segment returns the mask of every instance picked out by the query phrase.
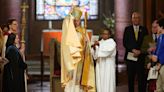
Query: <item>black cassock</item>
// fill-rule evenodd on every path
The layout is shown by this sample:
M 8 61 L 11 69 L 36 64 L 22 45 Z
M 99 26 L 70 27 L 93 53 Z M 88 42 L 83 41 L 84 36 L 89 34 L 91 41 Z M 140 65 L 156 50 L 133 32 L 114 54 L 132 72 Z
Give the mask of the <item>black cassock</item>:
M 3 82 L 3 92 L 25 92 L 25 86 L 24 75 L 24 71 L 27 67 L 26 63 L 24 63 L 23 59 L 19 51 L 16 46 L 12 45 L 8 47 L 6 51 L 6 57 L 9 61 L 9 63 L 7 63 L 4 67 Z

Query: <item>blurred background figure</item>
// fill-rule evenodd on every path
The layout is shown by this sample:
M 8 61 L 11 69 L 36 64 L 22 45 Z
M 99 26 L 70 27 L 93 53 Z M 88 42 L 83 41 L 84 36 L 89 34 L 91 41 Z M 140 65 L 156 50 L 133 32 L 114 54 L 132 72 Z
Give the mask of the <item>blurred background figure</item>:
M 3 24 L 1 28 L 2 28 L 3 34 L 6 35 L 7 34 L 9 30 L 9 26 L 7 24 Z
M 160 26 L 158 26 L 158 30 L 159 36 L 157 42 L 157 47 L 154 55 L 152 55 L 152 61 L 155 62 L 159 62 L 161 67 L 160 68 L 158 77 L 157 82 L 157 87 L 156 91 L 159 92 L 164 92 L 164 18 L 163 18 L 159 20 L 158 20 L 157 24 Z
M 155 52 L 156 48 L 156 45 L 159 34 L 157 34 L 158 32 L 158 27 L 157 20 L 155 20 L 152 24 L 152 29 L 149 35 L 145 36 L 143 42 L 141 49 L 141 50 L 143 54 L 144 56 L 145 54 L 145 70 L 146 68 L 145 75 L 145 80 L 147 80 L 148 87 L 147 88 L 148 92 L 154 92 L 156 89 L 156 81 L 157 77 L 158 76 L 154 77 L 150 74 L 154 74 L 154 76 L 157 75 L 158 71 L 160 66 L 158 62 L 152 62 L 151 57 Z M 155 69 L 155 73 L 151 73 L 153 69 L 154 71 Z

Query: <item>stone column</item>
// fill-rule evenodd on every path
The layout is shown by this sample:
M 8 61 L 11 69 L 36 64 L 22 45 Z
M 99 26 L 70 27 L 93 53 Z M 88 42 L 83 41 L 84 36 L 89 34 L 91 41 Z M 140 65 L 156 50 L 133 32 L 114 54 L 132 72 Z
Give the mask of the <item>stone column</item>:
M 121 62 L 125 61 L 124 60 L 124 55 L 125 51 L 123 45 L 123 36 L 125 27 L 130 23 L 131 17 L 130 11 L 129 6 L 130 8 L 129 4 L 129 0 L 114 0 L 115 2 L 114 1 L 115 7 L 114 6 L 115 13 L 115 17 L 116 21 L 115 28 L 115 36 L 117 44 L 118 57 L 118 61 Z
M 0 3 L 1 1 L 0 5 L 3 6 L 1 8 L 3 9 L 0 9 L 1 15 L 1 19 L 3 22 L 4 24 L 8 19 L 13 18 L 17 19 L 17 20 L 19 24 L 20 27 L 21 12 L 21 8 L 20 8 L 22 0 L 1 0 Z
M 8 0 L 9 10 L 8 9 L 9 12 L 8 13 L 10 18 L 14 18 L 18 20 L 19 21 L 20 21 L 21 13 L 21 7 L 20 9 L 21 4 L 21 0 Z
M 145 12 L 146 18 L 145 16 L 146 24 L 147 28 L 150 34 L 152 23 L 152 7 L 151 9 L 152 5 L 152 0 L 145 0 L 145 5 L 146 11 Z

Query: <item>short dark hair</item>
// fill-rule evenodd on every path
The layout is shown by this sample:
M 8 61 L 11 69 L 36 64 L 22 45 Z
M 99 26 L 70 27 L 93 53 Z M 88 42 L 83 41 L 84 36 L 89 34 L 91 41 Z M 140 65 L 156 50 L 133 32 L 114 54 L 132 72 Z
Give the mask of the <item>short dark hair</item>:
M 164 29 L 164 18 L 160 19 L 157 21 L 157 24 L 160 24 L 158 25 Z
M 104 33 L 102 32 L 106 31 L 110 34 L 108 35 L 112 35 L 112 33 L 110 29 L 109 28 L 105 28 L 101 30 L 103 31 L 100 33 Z
M 4 30 L 4 28 L 8 28 L 9 30 L 9 28 L 8 24 L 3 24 L 1 27 L 2 30 Z
M 9 19 L 7 23 L 9 25 L 10 25 L 14 22 L 12 21 L 18 21 L 15 19 Z

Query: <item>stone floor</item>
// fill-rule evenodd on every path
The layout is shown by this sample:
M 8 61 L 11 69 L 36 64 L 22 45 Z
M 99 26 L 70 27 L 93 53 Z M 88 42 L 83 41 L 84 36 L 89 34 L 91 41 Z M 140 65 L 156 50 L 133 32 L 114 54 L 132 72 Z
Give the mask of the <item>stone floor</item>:
M 128 92 L 127 81 L 126 67 L 125 64 L 119 64 L 117 68 L 118 72 L 117 70 L 117 92 Z M 44 81 L 43 84 L 42 88 L 41 85 L 40 81 L 33 81 L 29 83 L 28 84 L 28 92 L 50 92 L 50 82 L 48 81 Z M 59 88 L 58 89 L 57 87 L 55 92 L 61 92 Z M 137 89 L 137 86 L 135 86 L 135 89 Z M 59 79 L 58 82 L 60 82 Z
M 45 82 L 44 80 L 43 85 L 42 87 L 40 82 L 29 83 L 28 86 L 28 92 L 50 92 L 50 84 L 49 86 L 50 82 L 46 81 Z

